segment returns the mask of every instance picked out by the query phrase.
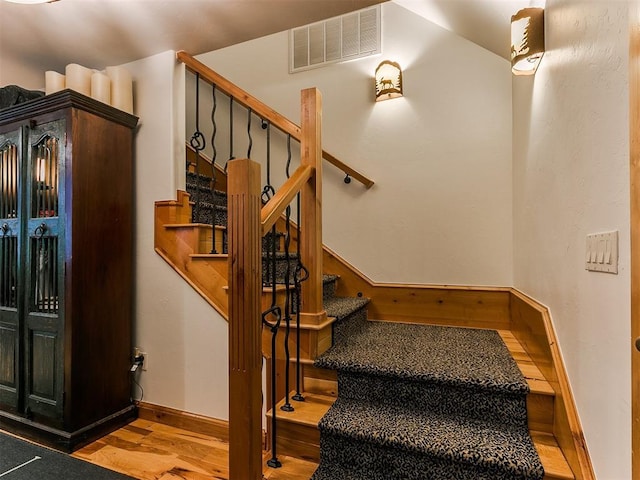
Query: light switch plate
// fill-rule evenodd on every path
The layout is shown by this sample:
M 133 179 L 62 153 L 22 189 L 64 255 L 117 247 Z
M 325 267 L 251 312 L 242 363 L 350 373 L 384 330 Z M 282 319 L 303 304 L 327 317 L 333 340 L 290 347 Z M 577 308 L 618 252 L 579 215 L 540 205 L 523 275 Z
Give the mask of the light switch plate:
M 585 259 L 586 259 L 586 269 L 590 271 L 602 272 L 618 274 L 618 231 L 613 231 L 587 235 Z

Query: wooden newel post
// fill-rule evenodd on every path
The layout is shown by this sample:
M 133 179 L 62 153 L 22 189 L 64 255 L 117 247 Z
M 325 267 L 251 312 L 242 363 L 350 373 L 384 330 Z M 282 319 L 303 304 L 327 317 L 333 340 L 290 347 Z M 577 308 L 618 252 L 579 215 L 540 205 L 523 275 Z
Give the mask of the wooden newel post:
M 262 393 L 261 370 L 262 363 L 261 344 L 261 303 L 262 281 L 260 212 L 261 208 L 260 165 L 250 160 L 244 159 L 228 162 L 228 195 L 229 309 L 229 475 L 231 480 L 260 480 L 262 476 Z
M 302 295 L 301 320 L 305 323 L 319 324 L 326 320 L 327 316 L 323 306 L 322 289 L 322 173 L 322 146 L 321 137 L 322 115 L 322 100 L 320 92 L 315 87 L 301 91 L 301 165 L 309 165 L 314 169 L 311 177 L 301 190 L 301 240 L 300 251 L 303 265 L 308 269 L 309 279 L 302 284 Z

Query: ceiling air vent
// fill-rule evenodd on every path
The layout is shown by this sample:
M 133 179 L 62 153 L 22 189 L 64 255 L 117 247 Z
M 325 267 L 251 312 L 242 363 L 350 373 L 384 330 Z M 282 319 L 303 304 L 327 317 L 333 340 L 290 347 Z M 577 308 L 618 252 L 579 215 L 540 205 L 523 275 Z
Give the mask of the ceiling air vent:
M 327 64 L 359 58 L 381 53 L 381 36 L 380 5 L 379 5 L 327 20 L 291 30 L 290 39 L 290 73 L 301 71 L 322 66 Z

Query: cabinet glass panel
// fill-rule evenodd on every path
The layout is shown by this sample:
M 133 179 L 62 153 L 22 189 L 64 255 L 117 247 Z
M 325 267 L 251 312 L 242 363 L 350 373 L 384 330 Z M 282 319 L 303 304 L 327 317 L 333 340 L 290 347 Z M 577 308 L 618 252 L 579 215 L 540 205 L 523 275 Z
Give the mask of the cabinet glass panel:
M 13 308 L 17 308 L 17 278 L 18 274 L 17 270 L 18 262 L 18 244 L 16 236 L 5 236 L 0 237 L 0 307 Z
M 40 235 L 31 239 L 31 290 L 33 293 L 33 302 L 31 306 L 31 311 L 36 312 L 54 314 L 58 314 L 58 238 L 50 236 Z
M 58 216 L 58 194 L 59 190 L 58 179 L 58 152 L 59 144 L 58 139 L 48 135 L 45 135 L 32 146 L 32 183 L 31 218 L 52 217 Z
M 0 146 L 0 218 L 5 219 L 12 218 L 16 218 L 18 209 L 18 181 L 19 177 L 18 164 L 18 147 L 9 141 Z

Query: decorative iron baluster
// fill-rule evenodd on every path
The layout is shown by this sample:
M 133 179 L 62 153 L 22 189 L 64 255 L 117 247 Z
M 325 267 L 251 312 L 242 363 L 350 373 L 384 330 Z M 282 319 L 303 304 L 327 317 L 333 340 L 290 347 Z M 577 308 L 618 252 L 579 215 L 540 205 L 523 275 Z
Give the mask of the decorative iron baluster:
M 296 392 L 292 397 L 293 400 L 303 402 L 305 399 L 301 392 L 301 371 L 300 348 L 300 316 L 301 284 L 308 279 L 309 273 L 302 263 L 300 254 L 301 236 L 301 196 L 299 192 L 296 197 L 297 231 L 297 262 L 294 274 L 294 290 L 296 301 L 295 309 L 296 313 Z M 287 177 L 289 167 L 291 160 L 291 135 L 288 135 L 287 144 L 288 155 L 287 166 Z
M 217 132 L 217 126 L 215 118 L 215 114 L 217 109 L 216 85 L 212 83 L 212 110 L 211 114 L 212 128 L 211 142 L 212 150 L 211 173 L 212 177 L 211 183 L 212 213 L 212 245 L 211 254 L 217 254 L 216 241 L 216 235 L 217 215 L 218 209 L 215 203 L 215 198 L 216 196 L 215 189 L 217 182 L 217 178 L 215 166 L 215 163 L 217 155 L 217 150 L 215 144 L 215 140 Z M 223 245 L 224 243 L 224 234 L 222 234 L 223 238 Z
M 248 145 L 247 158 L 251 159 L 251 153 L 252 149 L 253 141 L 251 133 L 251 123 L 252 111 L 249 107 L 248 110 L 248 122 L 247 127 L 248 141 Z
M 291 146 L 291 136 L 289 133 L 287 136 L 287 156 L 286 171 L 286 175 L 287 179 L 290 178 L 290 166 L 292 157 Z
M 199 73 L 196 73 L 195 103 L 195 131 L 191 138 L 190 143 L 196 154 L 196 163 L 195 167 L 196 185 L 195 211 L 192 215 L 193 221 L 197 224 L 200 220 L 200 210 L 201 206 L 200 197 L 200 171 L 199 167 L 200 161 L 200 153 L 205 149 L 206 141 L 204 136 L 199 127 L 199 109 L 200 105 L 199 100 L 199 91 L 200 77 Z
M 267 203 L 270 199 L 275 193 L 275 189 L 271 183 L 271 122 L 263 120 L 262 123 L 262 128 L 267 130 L 267 138 L 266 173 L 266 184 L 263 190 L 262 195 L 262 199 L 263 203 Z
M 290 380 L 289 381 L 290 371 L 290 361 L 289 342 L 291 317 L 290 312 L 290 278 L 291 274 L 290 269 L 290 256 L 289 252 L 291 235 L 290 229 L 291 221 L 290 223 L 291 207 L 287 205 L 286 212 L 286 218 L 285 222 L 286 230 L 284 244 L 284 249 L 286 266 L 284 279 L 285 289 L 285 308 L 284 312 L 285 324 L 285 337 L 284 341 L 285 359 L 285 403 L 281 406 L 281 410 L 289 412 L 293 411 L 294 409 L 289 400 Z
M 233 151 L 234 150 L 233 133 L 234 124 L 233 123 L 233 110 L 234 100 L 232 96 L 230 96 L 229 116 L 230 120 L 229 125 L 230 125 L 229 140 L 229 157 L 227 161 L 224 166 L 224 171 L 226 174 L 229 161 L 235 159 Z
M 271 374 L 271 402 L 272 408 L 271 427 L 272 439 L 271 437 L 272 449 L 272 456 L 267 462 L 268 467 L 277 468 L 283 466 L 277 457 L 277 440 L 276 377 L 277 354 L 276 345 L 276 338 L 282 320 L 281 309 L 277 304 L 277 293 L 276 289 L 277 285 L 276 270 L 276 248 L 275 244 L 276 232 L 275 226 L 272 228 L 271 243 L 271 258 L 269 263 L 271 263 L 273 272 L 271 284 L 272 290 L 272 303 L 270 308 L 263 313 L 262 318 L 263 325 L 269 327 L 272 335 L 271 344 L 272 353 Z M 272 324 L 266 319 L 270 315 L 275 316 L 275 320 Z

